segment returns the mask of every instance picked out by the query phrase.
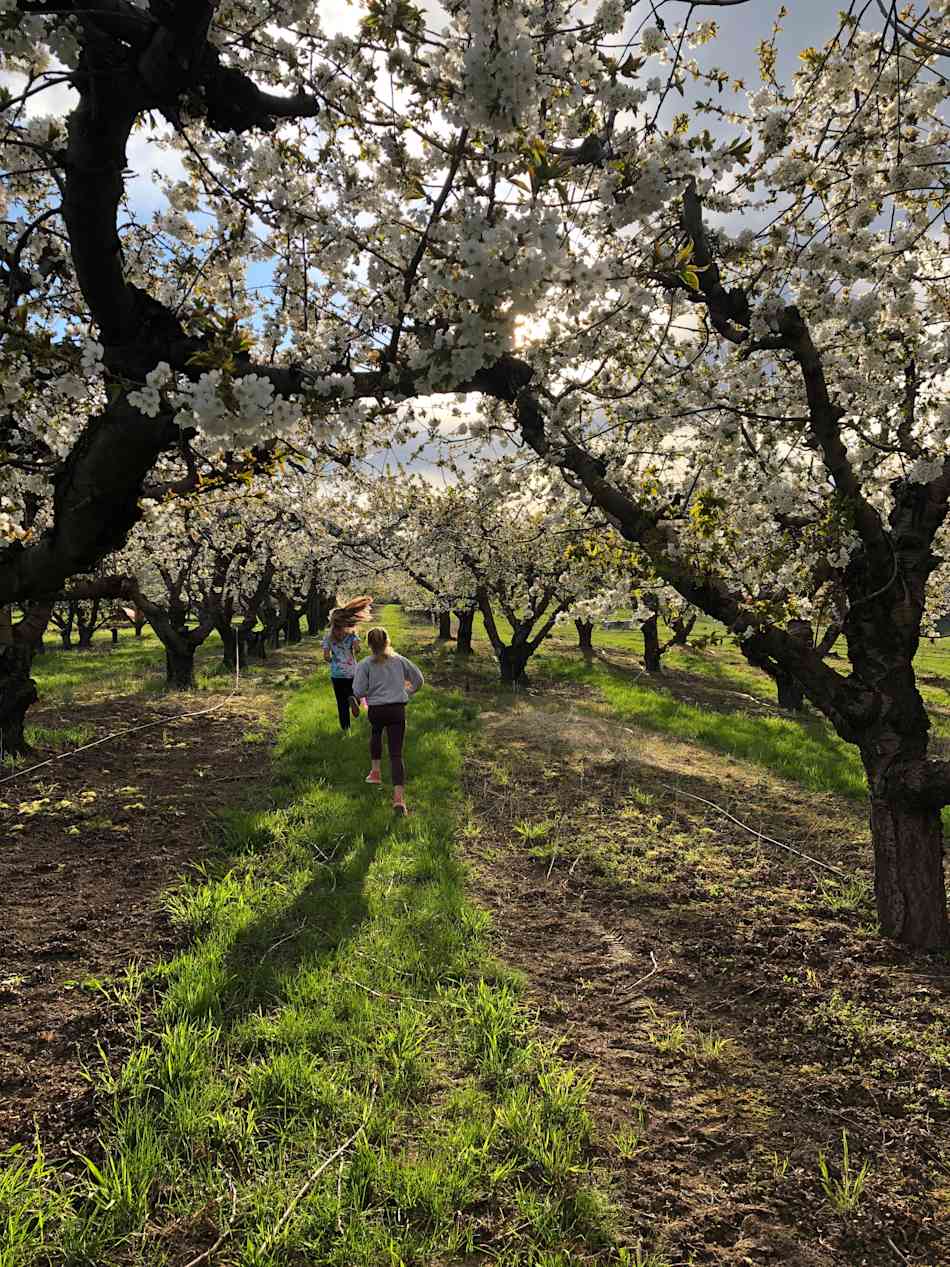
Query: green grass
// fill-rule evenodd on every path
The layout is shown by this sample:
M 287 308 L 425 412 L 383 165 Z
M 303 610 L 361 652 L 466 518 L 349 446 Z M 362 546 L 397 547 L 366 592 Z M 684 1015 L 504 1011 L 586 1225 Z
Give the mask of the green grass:
M 80 724 L 55 728 L 28 724 L 25 728 L 25 738 L 29 745 L 57 751 L 66 751 L 82 745 L 94 738 L 95 732 L 93 727 Z
M 230 861 L 170 894 L 167 909 L 192 944 L 143 978 L 159 997 L 147 1021 L 132 1009 L 132 1055 L 95 1071 L 105 1115 L 102 1149 L 70 1172 L 50 1165 L 39 1152 L 12 1156 L 0 1174 L 0 1267 L 69 1264 L 178 1267 L 222 1234 L 227 1240 L 215 1260 L 239 1267 L 279 1267 L 300 1261 L 349 1267 L 482 1261 L 541 1265 L 623 1262 L 608 1201 L 592 1180 L 586 1086 L 539 1041 L 514 979 L 488 959 L 486 914 L 468 903 L 453 845 L 462 812 L 457 777 L 473 716 L 461 698 L 431 690 L 412 703 L 408 749 L 410 819 L 393 819 L 386 790 L 365 786 L 364 727 L 349 741 L 338 734 L 331 694 L 320 677 L 290 698 L 276 756 L 276 784 L 268 807 L 229 813 L 220 825 Z
M 865 776 L 856 749 L 840 740 L 820 718 L 795 719 L 756 716 L 741 712 L 716 713 L 679 700 L 658 685 L 643 685 L 630 672 L 572 659 L 550 657 L 545 664 L 546 675 L 596 686 L 616 716 L 642 728 L 698 744 L 767 768 L 812 790 L 838 793 L 855 799 L 866 796 Z
M 136 639 L 131 629 L 121 629 L 119 642 L 114 647 L 109 639 L 95 640 L 91 651 L 51 650 L 34 659 L 30 674 L 38 685 L 39 705 L 69 705 L 79 700 L 87 701 L 96 694 L 112 698 L 124 695 L 159 693 L 165 686 L 165 652 L 156 635 L 146 626 L 142 638 Z M 233 671 L 222 668 L 222 650 L 219 635 L 214 631 L 197 651 L 195 659 L 195 688 L 218 691 L 229 688 L 233 680 Z M 261 672 L 259 661 L 242 666 L 242 675 L 254 677 Z M 316 648 L 315 640 L 308 640 L 308 646 Z M 314 648 L 315 664 L 319 657 Z

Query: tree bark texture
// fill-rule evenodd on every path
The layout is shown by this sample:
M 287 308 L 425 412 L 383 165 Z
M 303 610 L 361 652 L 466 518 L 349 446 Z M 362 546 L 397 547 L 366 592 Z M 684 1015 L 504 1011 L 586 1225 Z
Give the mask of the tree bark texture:
M 437 639 L 440 641 L 447 641 L 451 640 L 451 612 L 438 612 L 438 626 Z
M 871 794 L 870 822 L 875 864 L 875 894 L 878 917 L 883 935 L 913 946 L 928 949 L 941 949 L 950 944 L 950 929 L 947 918 L 942 816 L 939 808 L 914 806 L 892 796 L 886 799 Z
M 658 616 L 655 614 L 641 624 L 641 630 L 644 641 L 644 665 L 647 672 L 653 674 L 662 673 L 661 654 L 658 633 Z
M 793 676 L 781 669 L 777 669 L 774 674 L 777 692 L 777 700 L 779 707 L 789 711 L 804 712 L 804 692 L 800 684 Z
M 502 648 L 499 654 L 500 673 L 502 681 L 511 685 L 523 685 L 527 683 L 526 666 L 530 656 L 530 651 L 525 647 L 516 645 Z
M 165 648 L 166 656 L 166 686 L 172 690 L 192 690 L 194 686 L 194 662 L 196 647 L 179 641 L 177 646 L 166 644 Z
M 32 653 L 30 646 L 17 642 L 0 644 L 0 755 L 22 755 L 30 750 L 25 740 L 25 718 L 28 710 L 38 697 L 36 684 L 29 675 Z
M 476 608 L 455 612 L 458 624 L 456 642 L 456 653 L 460 655 L 473 655 L 472 641 L 474 620 Z
M 594 623 L 591 621 L 586 621 L 575 619 L 575 625 L 578 636 L 578 645 L 580 650 L 587 656 L 593 655 L 593 637 Z

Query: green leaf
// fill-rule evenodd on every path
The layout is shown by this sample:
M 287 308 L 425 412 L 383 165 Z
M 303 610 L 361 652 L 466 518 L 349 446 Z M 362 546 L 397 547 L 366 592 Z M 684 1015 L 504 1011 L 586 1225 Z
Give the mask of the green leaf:
M 686 267 L 679 272 L 680 279 L 691 289 L 695 291 L 699 291 L 700 287 L 698 272 L 694 267 Z

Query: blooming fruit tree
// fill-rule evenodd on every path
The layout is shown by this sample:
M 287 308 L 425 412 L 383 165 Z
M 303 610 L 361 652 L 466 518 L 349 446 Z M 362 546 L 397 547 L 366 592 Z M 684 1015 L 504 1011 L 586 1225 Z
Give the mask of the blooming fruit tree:
M 759 75 L 746 99 L 729 74 L 708 63 L 717 10 L 740 3 L 613 0 L 582 9 L 564 0 L 480 0 L 419 8 L 404 0 L 365 0 L 346 32 L 326 34 L 311 0 L 3 0 L 0 51 L 10 77 L 2 103 L 5 220 L 0 248 L 0 389 L 4 397 L 0 604 L 46 599 L 123 542 L 158 463 L 166 487 L 197 488 L 206 466 L 270 468 L 284 447 L 319 446 L 346 461 L 369 445 L 407 439 L 415 400 L 460 392 L 485 402 L 462 422 L 475 442 L 498 436 L 531 451 L 647 556 L 657 577 L 746 641 L 755 660 L 790 675 L 862 756 L 870 787 L 879 915 L 885 933 L 922 947 L 948 945 L 940 808 L 950 800 L 950 764 L 927 757 L 928 720 L 914 682 L 913 660 L 950 496 L 946 255 L 947 157 L 946 0 L 921 8 L 851 4 L 827 46 L 804 50 L 792 83 L 779 82 L 780 30 L 761 45 Z M 838 673 L 787 622 L 810 617 L 817 554 L 841 583 L 851 673 Z M 127 194 L 132 147 L 166 162 L 160 210 L 146 215 Z M 15 640 L 0 634 L 0 709 L 23 685 Z

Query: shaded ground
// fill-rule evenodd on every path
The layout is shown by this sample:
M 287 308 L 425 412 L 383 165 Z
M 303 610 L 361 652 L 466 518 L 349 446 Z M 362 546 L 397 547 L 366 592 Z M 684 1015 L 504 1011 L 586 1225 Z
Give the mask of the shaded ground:
M 270 658 L 265 688 L 257 678 L 232 699 L 207 692 L 181 696 L 133 696 L 31 710 L 30 722 L 51 734 L 79 727 L 87 741 L 146 722 L 162 722 L 0 785 L 0 1151 L 39 1135 L 48 1157 L 87 1151 L 95 1134 L 94 1096 L 82 1069 L 99 1061 L 99 1048 L 116 1055 L 123 1047 L 118 994 L 130 962 L 153 962 L 173 947 L 170 926 L 158 902 L 159 893 L 205 853 L 212 839 L 207 828 L 217 809 L 240 802 L 248 790 L 268 778 L 270 738 L 283 702 L 273 686 L 290 685 L 308 665 L 291 650 Z M 221 706 L 209 715 L 175 721 L 179 713 Z M 53 754 L 61 746 L 37 750 L 35 761 Z
M 500 958 L 522 969 L 548 1035 L 593 1078 L 593 1104 L 602 1126 L 605 1151 L 625 1176 L 617 1197 L 636 1237 L 666 1240 L 671 1264 L 780 1264 L 784 1267 L 940 1266 L 950 1262 L 950 973 L 946 959 L 911 954 L 877 937 L 870 900 L 867 831 L 861 808 L 834 797 L 810 794 L 763 771 L 690 745 L 639 732 L 586 713 L 523 698 L 484 717 L 486 740 L 467 768 L 475 818 L 472 839 L 479 895 L 494 912 Z M 832 1180 L 840 1179 L 843 1129 L 847 1131 L 853 1171 L 867 1160 L 871 1171 L 853 1212 L 836 1212 L 821 1188 L 818 1153 L 825 1150 Z M 685 792 L 727 808 L 743 822 L 848 873 L 845 881 L 759 840 Z

